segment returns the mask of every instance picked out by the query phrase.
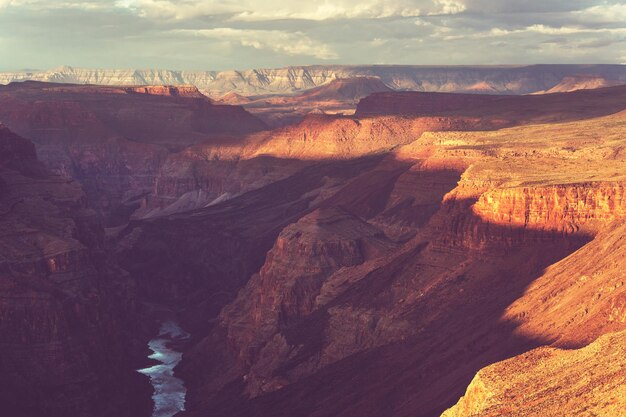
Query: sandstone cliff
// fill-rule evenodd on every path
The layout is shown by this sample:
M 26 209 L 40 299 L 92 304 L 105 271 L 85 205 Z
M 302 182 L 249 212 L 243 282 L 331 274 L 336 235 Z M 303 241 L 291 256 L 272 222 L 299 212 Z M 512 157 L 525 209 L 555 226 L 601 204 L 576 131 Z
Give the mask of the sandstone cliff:
M 377 226 L 397 249 L 354 262 L 354 245 L 334 243 L 343 233 L 336 231 L 330 236 L 310 228 L 310 216 L 282 230 L 265 260 L 232 304 L 225 308 L 207 336 L 184 359 L 182 373 L 195 388 L 190 391 L 188 415 L 195 416 L 210 408 L 214 415 L 272 415 L 284 412 L 299 414 L 357 416 L 391 413 L 396 416 L 437 415 L 456 401 L 477 371 L 485 366 L 543 345 L 582 346 L 605 332 L 624 329 L 619 278 L 621 228 L 606 238 L 616 222 L 624 222 L 623 112 L 609 117 L 557 124 L 534 125 L 487 132 L 435 132 L 422 135 L 326 195 L 319 203 L 324 210 L 341 210 L 357 218 L 357 224 Z M 295 257 L 302 250 L 317 256 Z M 605 385 L 598 393 L 609 393 L 611 385 Z
M 144 197 L 153 192 L 160 168 L 170 153 L 195 143 L 210 141 L 221 143 L 236 141 L 236 137 L 266 128 L 263 123 L 239 107 L 213 104 L 193 87 L 143 87 L 139 88 L 80 86 L 64 86 L 36 83 L 25 83 L 0 88 L 0 119 L 17 132 L 33 140 L 43 161 L 54 172 L 81 182 L 93 206 L 106 216 L 108 225 L 123 223 L 141 205 Z

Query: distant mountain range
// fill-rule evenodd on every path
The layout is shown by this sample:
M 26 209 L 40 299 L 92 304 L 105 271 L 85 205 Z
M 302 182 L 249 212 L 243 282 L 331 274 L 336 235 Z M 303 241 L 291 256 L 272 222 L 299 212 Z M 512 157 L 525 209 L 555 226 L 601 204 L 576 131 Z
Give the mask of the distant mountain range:
M 254 69 L 242 71 L 183 71 L 152 69 L 89 69 L 64 66 L 52 70 L 0 72 L 0 84 L 29 80 L 64 83 L 112 85 L 174 85 L 187 84 L 194 85 L 205 94 L 213 98 L 219 98 L 231 92 L 244 96 L 254 96 L 272 94 L 292 94 L 327 84 L 334 80 L 358 77 L 377 77 L 388 87 L 395 90 L 448 92 L 467 92 L 501 94 L 526 94 L 553 91 L 567 91 L 626 83 L 626 65 L 539 65 L 517 66 L 414 66 L 380 65 L 344 66 L 338 65 L 317 65 L 313 66 L 299 66 L 271 69 Z

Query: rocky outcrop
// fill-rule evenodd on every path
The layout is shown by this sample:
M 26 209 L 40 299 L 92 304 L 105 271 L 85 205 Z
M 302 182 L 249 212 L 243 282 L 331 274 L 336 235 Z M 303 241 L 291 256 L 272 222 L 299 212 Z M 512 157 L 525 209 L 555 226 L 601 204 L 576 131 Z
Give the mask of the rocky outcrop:
M 309 115 L 301 123 L 273 131 L 262 138 L 257 145 L 249 148 L 243 155 L 270 155 L 283 158 L 297 158 L 302 160 L 337 159 L 348 159 L 370 154 L 388 152 L 399 145 L 407 144 L 418 140 L 423 133 L 429 131 L 470 130 L 485 130 L 494 129 L 504 124 L 502 121 L 483 121 L 478 118 L 456 117 L 421 117 L 417 118 L 387 117 L 367 118 L 363 119 L 320 115 Z
M 4 104 L 0 116 L 7 126 L 33 139 L 36 144 L 64 141 L 95 142 L 107 137 L 123 137 L 138 142 L 156 144 L 177 148 L 225 136 L 229 137 L 264 130 L 264 124 L 239 106 L 215 105 L 192 86 L 110 87 L 50 84 L 46 83 L 26 82 L 0 87 L 0 101 Z
M 625 164 L 624 113 L 592 119 L 624 108 L 624 87 L 537 97 L 506 97 L 415 94 L 398 106 L 401 110 L 416 97 L 420 115 L 310 116 L 299 124 L 267 133 L 208 135 L 216 125 L 209 115 L 228 115 L 207 99 L 170 88 L 58 86 L 29 83 L 0 89 L 3 116 L 38 138 L 39 153 L 57 161 L 90 188 L 87 198 L 71 179 L 51 176 L 35 159 L 33 146 L 7 133 L 0 159 L 0 287 L 1 341 L 0 368 L 9 378 L 0 383 L 0 399 L 19 415 L 39 415 L 44 407 L 54 415 L 142 415 L 123 395 L 131 384 L 132 326 L 135 290 L 146 301 L 174 306 L 183 324 L 195 337 L 178 370 L 188 389 L 187 416 L 247 416 L 433 416 L 454 404 L 480 369 L 544 345 L 581 347 L 604 333 L 624 330 L 623 241 Z M 85 203 L 99 190 L 115 190 L 100 204 L 115 201 L 123 227 L 108 230 L 115 260 L 105 253 L 98 217 Z M 502 401 L 483 374 L 468 392 L 468 410 L 497 407 Z M 535 395 L 520 379 L 514 387 Z M 593 384 L 603 394 L 604 376 Z M 130 282 L 117 262 L 133 275 Z
M 465 394 L 456 405 L 443 413 L 442 417 L 524 416 L 529 417 L 551 415 L 595 415 L 618 416 L 623 414 L 626 404 L 626 374 L 622 366 L 626 343 L 626 331 L 603 336 L 586 347 L 576 350 L 563 350 L 551 348 L 539 348 L 505 361 L 494 364 L 481 370 L 472 381 Z
M 149 88 L 156 94 L 196 94 L 192 91 L 184 92 L 177 86 L 194 85 L 205 94 L 223 103 L 241 105 L 272 127 L 278 127 L 296 123 L 309 113 L 353 114 L 358 100 L 372 93 L 391 91 L 415 91 L 484 94 L 520 94 L 573 91 L 579 89 L 606 87 L 623 84 L 626 80 L 626 72 L 618 65 L 537 65 L 539 66 L 479 67 L 361 66 L 317 66 L 218 72 L 210 71 L 194 72 L 159 70 L 109 70 L 63 67 L 48 71 L 16 73 L 0 73 L 0 84 L 15 81 L 32 80 L 61 83 L 115 85 L 157 85 Z M 158 85 L 177 85 L 175 92 L 169 87 L 159 90 Z M 126 91 L 142 91 L 142 87 L 132 87 Z M 385 104 L 393 107 L 393 102 L 389 101 Z
M 380 230 L 339 208 L 317 210 L 284 229 L 277 238 L 258 274 L 254 275 L 232 304 L 225 308 L 220 315 L 221 325 L 226 328 L 228 343 L 240 349 L 236 356 L 249 370 L 245 377 L 247 392 L 252 396 L 279 388 L 282 384 L 281 378 L 274 379 L 272 364 L 278 364 L 298 355 L 297 349 L 284 350 L 286 338 L 280 331 L 290 324 L 311 314 L 317 307 L 317 299 L 323 286 L 332 275 L 343 268 L 354 267 L 389 253 L 396 247 Z M 271 357 L 271 364 L 265 363 Z
M 132 221 L 121 233 L 118 248 L 120 260 L 138 280 L 142 291 L 150 300 L 176 302 L 190 307 L 190 315 L 195 315 L 195 325 L 209 317 L 215 317 L 221 308 L 235 297 L 236 293 L 253 273 L 261 267 L 267 252 L 282 229 L 315 208 L 323 196 L 335 193 L 339 185 L 375 165 L 381 157 L 374 157 L 351 161 L 333 161 L 293 166 L 293 174 L 249 192 L 195 211 L 150 219 Z
M 0 125 L 0 247 L 0 372 L 3 376 L 0 382 L 0 409 L 3 414 L 14 416 L 127 416 L 148 415 L 150 407 L 146 397 L 148 386 L 136 377 L 133 364 L 139 352 L 137 345 L 133 286 L 126 272 L 115 266 L 103 252 L 103 232 L 98 216 L 86 206 L 85 195 L 76 182 L 50 174 L 36 158 L 33 145 Z
M 134 93 L 154 95 L 167 96 L 193 97 L 198 98 L 203 98 L 202 94 L 195 86 L 189 85 L 179 85 L 173 86 L 165 85 L 161 86 L 155 85 L 146 86 L 138 87 L 139 86 L 123 88 L 122 90 L 128 93 Z
M 590 343 L 603 334 L 626 329 L 626 292 L 622 272 L 626 263 L 625 259 L 626 245 L 624 245 L 626 226 L 623 219 L 608 224 L 591 242 L 561 261 L 551 266 L 536 280 L 529 287 L 525 294 L 509 306 L 503 315 L 503 319 L 516 323 L 518 334 L 535 334 L 552 341 L 554 345 L 567 348 L 580 347 Z
M 455 111 L 466 110 L 474 110 L 478 107 L 493 107 L 495 103 L 502 103 L 505 98 L 499 96 L 467 94 L 438 94 L 423 92 L 391 92 L 387 93 L 377 93 L 360 100 L 356 110 L 356 115 L 362 117 L 382 115 L 431 116 L 445 114 L 449 114 Z
M 549 230 L 555 230 L 566 233 L 576 232 L 578 228 L 594 222 L 609 223 L 614 220 L 626 217 L 626 200 L 624 183 L 583 183 L 581 184 L 564 184 L 545 187 L 523 187 L 492 190 L 482 194 L 478 200 L 473 206 L 473 211 L 484 220 L 497 224 L 509 224 L 513 226 Z
M 13 129 L 34 141 L 42 160 L 56 173 L 79 180 L 85 189 L 93 206 L 106 216 L 108 226 L 122 224 L 142 203 L 142 199 L 153 192 L 161 166 L 171 152 L 199 142 L 235 143 L 238 136 L 264 129 L 264 124 L 239 107 L 212 104 L 193 87 L 127 87 L 65 86 L 36 83 L 26 83 L 0 88 L 0 119 Z

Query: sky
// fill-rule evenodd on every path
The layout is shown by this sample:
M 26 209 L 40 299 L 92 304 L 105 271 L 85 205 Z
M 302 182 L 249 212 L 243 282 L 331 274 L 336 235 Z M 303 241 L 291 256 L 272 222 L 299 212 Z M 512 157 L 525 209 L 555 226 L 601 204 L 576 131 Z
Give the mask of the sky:
M 188 70 L 216 70 L 261 68 L 316 64 L 400 64 L 435 65 L 566 63 L 626 63 L 626 0 L 272 0 L 0 0 L 0 71 L 27 69 L 49 69 L 64 65 L 93 68 L 154 68 Z

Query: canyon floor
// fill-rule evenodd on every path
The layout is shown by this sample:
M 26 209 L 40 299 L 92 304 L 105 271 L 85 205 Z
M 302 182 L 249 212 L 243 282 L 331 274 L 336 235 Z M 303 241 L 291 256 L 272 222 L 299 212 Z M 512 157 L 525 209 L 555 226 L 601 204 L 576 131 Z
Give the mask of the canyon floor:
M 187 389 L 182 416 L 314 417 L 626 416 L 626 285 L 626 85 L 578 90 L 570 86 L 598 87 L 595 82 L 573 78 L 547 93 L 528 95 L 397 92 L 373 77 L 339 79 L 298 94 L 248 95 L 239 93 L 214 101 L 192 86 L 100 86 L 27 82 L 0 87 L 0 375 L 0 411 L 12 416 L 150 416 L 151 386 L 136 370 L 149 367 L 147 343 L 158 336 L 164 310 L 185 330 L 185 342 L 175 346 L 182 354 L 171 380 Z

